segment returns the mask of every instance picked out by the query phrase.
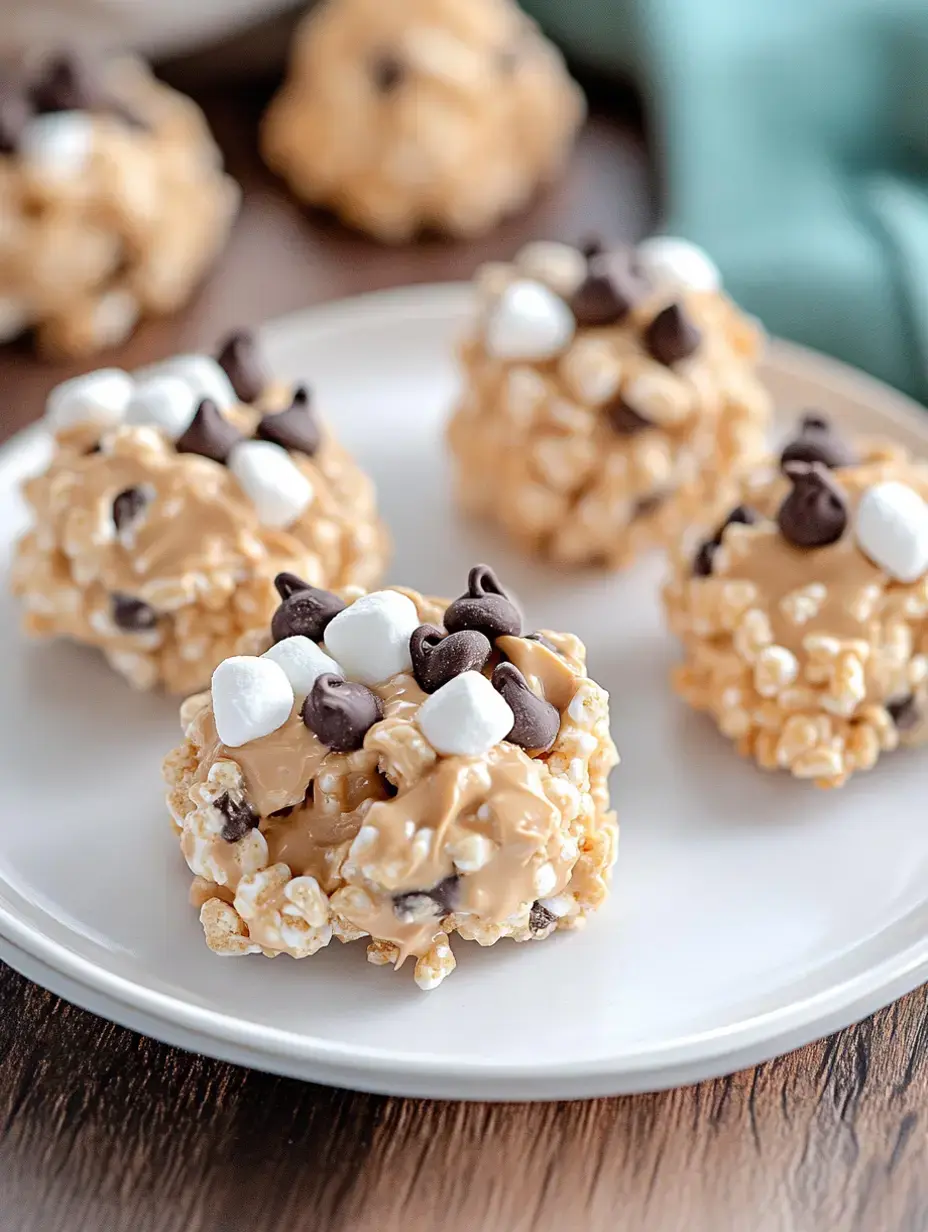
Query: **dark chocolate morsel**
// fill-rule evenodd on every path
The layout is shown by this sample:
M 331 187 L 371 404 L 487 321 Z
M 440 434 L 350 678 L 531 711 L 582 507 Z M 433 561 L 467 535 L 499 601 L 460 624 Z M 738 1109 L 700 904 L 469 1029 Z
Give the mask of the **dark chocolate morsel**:
M 540 901 L 536 901 L 531 907 L 529 919 L 529 930 L 535 936 L 546 933 L 557 920 L 555 914 L 542 905 Z
M 336 752 L 349 752 L 360 748 L 370 727 L 383 717 L 383 706 L 380 697 L 361 683 L 349 681 L 330 672 L 317 677 L 310 694 L 305 699 L 302 710 L 303 723 L 317 736 L 321 743 Z
M 646 349 L 657 362 L 670 366 L 688 357 L 696 351 L 701 341 L 700 331 L 691 321 L 682 304 L 675 302 L 662 309 L 649 323 L 643 333 L 643 342 Z
M 712 572 L 712 564 L 715 553 L 721 544 L 725 529 L 730 525 L 735 524 L 754 525 L 760 520 L 760 515 L 749 506 L 739 505 L 731 512 L 717 530 L 714 536 L 701 545 L 694 560 L 693 569 L 694 575 L 703 577 L 710 576 Z
M 262 395 L 269 382 L 255 336 L 251 331 L 241 330 L 233 333 L 227 338 L 219 350 L 216 357 L 218 363 L 225 372 L 239 400 L 244 403 L 253 403 Z
M 298 451 L 311 456 L 317 451 L 320 441 L 320 432 L 308 389 L 301 385 L 296 388 L 291 406 L 283 411 L 263 416 L 254 434 L 259 438 L 277 444 L 286 449 Z
M 827 418 L 819 413 L 807 413 L 802 416 L 797 434 L 784 448 L 780 457 L 780 464 L 783 469 L 788 462 L 800 462 L 808 464 L 819 462 L 830 469 L 853 465 L 859 460 L 856 452 L 835 430 Z
M 374 62 L 371 68 L 371 77 L 377 91 L 382 94 L 389 94 L 396 90 L 402 83 L 406 75 L 406 69 L 397 56 L 389 52 L 383 52 Z
M 467 671 L 481 671 L 488 661 L 492 652 L 492 647 L 486 636 L 477 630 L 467 629 L 445 635 L 443 631 L 435 626 L 425 624 L 419 626 L 410 637 L 410 653 L 414 677 L 421 688 L 427 693 L 432 693 L 457 676 Z
M 847 503 L 843 493 L 833 480 L 827 468 L 819 462 L 808 464 L 789 461 L 783 468 L 794 486 L 777 512 L 777 521 L 781 532 L 786 540 L 795 546 L 803 548 L 815 548 L 830 545 L 842 537 L 848 521 Z
M 207 397 L 201 401 L 193 420 L 178 440 L 175 447 L 177 452 L 194 454 L 208 458 L 220 464 L 225 464 L 233 447 L 244 439 L 238 429 L 222 415 L 216 403 Z
M 133 486 L 122 491 L 114 498 L 112 508 L 112 516 L 117 532 L 121 532 L 134 522 L 149 503 L 149 498 L 144 488 Z
M 497 665 L 493 672 L 492 683 L 510 707 L 514 716 L 514 725 L 505 738 L 510 742 L 529 750 L 545 752 L 555 743 L 560 727 L 560 714 L 556 707 L 536 695 L 531 689 L 521 671 L 513 663 L 505 662 Z
M 457 904 L 460 878 L 455 874 L 444 879 L 428 890 L 402 892 L 394 896 L 393 903 L 395 913 L 402 922 L 411 923 L 423 921 L 432 917 L 442 918 L 453 912 Z
M 155 610 L 145 602 L 128 595 L 116 592 L 111 597 L 111 611 L 114 624 L 125 632 L 141 632 L 153 629 L 157 624 L 158 616 Z
M 274 579 L 274 585 L 281 599 L 286 600 L 296 593 L 313 589 L 310 584 L 292 573 L 284 571 L 277 574 Z
M 588 262 L 594 258 L 603 254 L 608 251 L 608 246 L 601 236 L 591 235 L 587 235 L 580 240 L 578 248 L 581 253 Z
M 452 602 L 446 610 L 443 623 L 450 634 L 469 629 L 481 631 L 491 643 L 498 637 L 504 635 L 519 635 L 521 628 L 521 615 L 500 585 L 492 569 L 484 565 L 477 565 L 470 570 L 467 593 Z
M 620 250 L 595 254 L 588 257 L 586 277 L 570 298 L 570 306 L 577 323 L 582 327 L 604 327 L 616 324 L 625 318 L 644 292 L 644 285 L 631 268 L 629 253 Z
M 259 825 L 259 816 L 244 798 L 238 801 L 235 800 L 226 792 L 215 800 L 215 806 L 225 819 L 220 835 L 226 842 L 233 843 L 240 840 Z
M 919 705 L 914 695 L 910 694 L 903 698 L 886 704 L 886 709 L 898 730 L 907 731 L 914 729 L 921 721 L 921 713 Z
M 617 434 L 625 436 L 632 436 L 644 430 L 655 427 L 653 423 L 641 415 L 627 404 L 620 394 L 604 407 L 605 413 L 612 428 Z
M 283 596 L 285 589 L 290 591 L 274 613 L 271 624 L 271 631 L 275 643 L 292 636 L 304 636 L 315 642 L 322 641 L 327 626 L 333 617 L 345 608 L 345 603 L 336 595 L 321 589 L 305 587 L 294 574 L 278 574 L 274 584 Z M 299 582 L 301 589 L 289 589 Z
M 46 60 L 40 67 L 31 84 L 30 93 L 35 110 L 40 113 L 68 111 L 84 111 L 100 109 L 103 102 L 103 96 L 89 63 L 73 50 L 59 52 Z

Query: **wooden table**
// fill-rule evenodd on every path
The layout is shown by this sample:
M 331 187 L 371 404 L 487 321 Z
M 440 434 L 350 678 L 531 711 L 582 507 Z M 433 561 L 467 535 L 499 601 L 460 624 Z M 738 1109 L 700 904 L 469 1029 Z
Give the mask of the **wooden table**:
M 667 1232 L 908 1232 L 928 1228 L 928 1169 L 925 992 L 920 991 L 854 1028 L 750 1072 L 664 1094 L 556 1105 L 468 1105 L 388 1099 L 304 1085 L 191 1056 L 120 1029 L 51 996 L 0 964 L 0 1231 L 5 1232 L 303 1232 L 572 1232 L 577 1228 Z M 597 229 L 614 238 L 634 238 L 648 228 L 652 199 L 639 127 L 613 97 L 610 117 L 598 109 L 578 149 L 570 179 L 522 218 L 475 245 L 430 244 L 398 252 L 380 249 L 298 209 L 263 171 L 252 150 L 260 95 L 248 97 L 203 99 L 245 194 L 244 212 L 222 266 L 191 307 L 178 318 L 148 325 L 111 359 L 128 366 L 184 348 L 212 345 L 224 329 L 337 296 L 405 282 L 466 277 L 482 259 L 509 254 L 528 236 L 575 238 Z M 9 432 L 35 417 L 46 389 L 65 374 L 8 351 L 0 356 L 0 424 Z

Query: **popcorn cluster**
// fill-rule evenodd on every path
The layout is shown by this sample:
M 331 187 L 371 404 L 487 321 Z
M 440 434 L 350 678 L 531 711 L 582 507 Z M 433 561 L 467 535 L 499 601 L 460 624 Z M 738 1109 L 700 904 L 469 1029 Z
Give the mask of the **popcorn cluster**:
M 504 216 L 523 207 L 539 186 L 560 171 L 585 109 L 581 93 L 568 76 L 560 55 L 511 0 L 330 0 L 316 7 L 296 37 L 288 79 L 264 120 L 264 157 L 304 201 L 333 209 L 347 221 L 386 242 L 401 242 L 424 228 L 468 236 L 488 230 Z
M 489 568 L 475 566 L 466 593 L 449 605 L 401 589 L 373 592 L 348 603 L 287 573 L 276 579 L 281 602 L 272 622 L 273 643 L 263 654 L 233 657 L 216 667 L 210 692 L 191 698 L 181 708 L 186 740 L 165 760 L 169 804 L 194 881 L 193 894 L 209 946 L 220 954 L 311 955 L 335 937 L 344 942 L 367 937 L 370 961 L 398 965 L 413 956 L 417 985 L 432 989 L 454 968 L 450 934 L 488 945 L 507 935 L 519 941 L 544 939 L 559 928 L 575 929 L 604 901 L 617 843 L 617 822 L 609 809 L 607 777 L 617 757 L 608 731 L 608 696 L 585 675 L 583 646 L 569 634 L 523 633 L 521 615 Z
M 684 539 L 678 547 L 664 601 L 671 627 L 683 642 L 684 664 L 675 672 L 675 687 L 695 709 L 707 711 L 743 754 L 767 769 L 781 768 L 824 787 L 840 786 L 856 771 L 871 769 L 883 752 L 928 739 L 928 503 L 928 468 L 891 445 L 862 442 L 855 448 L 840 438 L 824 416 L 806 415 L 795 437 L 782 452 L 779 467 L 760 470 L 745 480 L 740 504 L 712 537 L 695 548 Z
M 496 521 L 526 550 L 563 563 L 620 566 L 646 547 L 672 538 L 722 492 L 735 492 L 738 474 L 763 457 L 770 402 L 754 371 L 761 341 L 757 329 L 720 293 L 718 272 L 701 249 L 665 236 L 647 241 L 634 250 L 609 251 L 594 243 L 582 251 L 556 242 L 531 243 L 509 264 L 487 264 L 477 274 L 478 311 L 474 331 L 463 347 L 464 393 L 449 427 L 449 443 L 456 463 L 458 501 L 470 512 Z
M 154 80 L 142 63 L 128 58 L 94 66 L 69 53 L 43 62 L 29 74 L 8 66 L 0 72 L 0 342 L 32 328 L 39 348 L 50 355 L 83 356 L 124 340 L 142 315 L 171 312 L 186 301 L 224 245 L 239 202 L 239 189 L 222 170 L 220 156 L 199 109 L 188 99 Z
M 232 334 L 216 356 L 183 355 L 130 375 L 111 368 L 60 384 L 49 397 L 45 422 L 55 434 L 55 452 L 47 472 L 25 484 L 25 495 L 34 512 L 34 527 L 18 544 L 12 587 L 24 600 L 26 632 L 44 636 L 65 636 L 100 647 L 112 665 L 139 689 L 159 685 L 183 694 L 202 687 L 218 662 L 260 644 L 277 601 L 273 580 L 282 569 L 296 569 L 315 584 L 341 587 L 370 585 L 381 575 L 388 549 L 387 536 L 377 517 L 372 485 L 319 422 L 308 387 L 276 383 L 269 378 L 252 335 Z

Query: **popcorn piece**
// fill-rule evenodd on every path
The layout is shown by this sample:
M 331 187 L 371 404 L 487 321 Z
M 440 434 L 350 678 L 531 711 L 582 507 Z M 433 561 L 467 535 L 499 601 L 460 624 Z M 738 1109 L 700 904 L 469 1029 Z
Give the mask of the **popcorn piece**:
M 420 623 L 415 605 L 405 596 L 392 591 L 381 591 L 364 596 L 335 616 L 325 628 L 326 646 L 341 665 L 346 675 L 368 685 L 378 684 L 402 672 L 408 672 L 412 665 L 409 645 L 410 637 Z
M 262 137 L 264 158 L 302 200 L 336 210 L 346 221 L 388 243 L 404 242 L 423 229 L 474 236 L 492 228 L 500 219 L 523 208 L 539 186 L 559 174 L 585 109 L 581 93 L 568 76 L 561 56 L 511 0 L 483 0 L 438 4 L 431 0 L 328 0 L 314 8 L 295 37 L 288 77 L 264 118 Z M 567 267 L 562 261 L 554 282 Z
M 694 555 L 690 544 L 678 544 L 664 602 L 671 626 L 683 642 L 684 664 L 674 673 L 675 688 L 692 707 L 710 713 L 723 733 L 764 769 L 781 768 L 824 787 L 841 786 L 853 773 L 872 768 L 882 751 L 926 740 L 928 699 L 920 654 L 928 557 L 921 546 L 928 493 L 928 468 L 896 451 L 888 462 L 886 445 L 845 443 L 822 415 L 807 415 L 781 455 L 783 474 L 771 466 L 745 481 L 742 494 L 746 501 Z
M 367 686 L 356 679 L 327 675 L 318 676 L 301 712 L 292 709 L 266 745 L 258 734 L 284 712 L 259 725 L 253 738 L 230 750 L 221 743 L 229 715 L 206 697 L 183 707 L 184 742 L 165 762 L 171 813 L 189 867 L 208 945 L 218 953 L 311 956 L 335 937 L 345 943 L 367 937 L 369 961 L 377 965 L 415 963 L 415 983 L 432 990 L 455 968 L 451 935 L 489 945 L 507 936 L 519 941 L 542 941 L 559 928 L 577 928 L 604 902 L 616 848 L 616 821 L 609 809 L 607 776 L 617 757 L 609 735 L 607 696 L 585 673 L 582 645 L 569 635 L 528 636 L 489 629 L 488 618 L 506 616 L 507 595 L 492 571 L 479 565 L 470 573 L 468 594 L 450 605 L 409 592 L 381 592 L 355 600 L 325 623 L 326 641 L 366 630 L 372 642 L 395 627 L 387 595 L 416 629 L 434 629 L 437 646 L 473 635 L 498 650 L 477 670 L 455 652 L 442 658 L 447 679 L 433 694 L 424 693 L 407 668 Z M 552 709 L 557 719 L 557 735 L 548 751 L 519 746 L 509 738 L 520 720 L 489 679 L 493 662 L 515 671 L 538 706 Z M 307 591 L 287 576 L 278 580 L 282 608 Z M 258 709 L 252 692 L 243 711 L 250 724 Z M 272 658 L 246 661 L 281 674 Z M 235 659 L 216 672 L 239 672 Z M 242 699 L 237 677 L 232 697 Z
M 276 731 L 289 717 L 294 701 L 294 693 L 287 675 L 280 665 L 269 659 L 237 656 L 223 661 L 214 671 L 211 684 L 211 699 L 217 732 L 221 741 L 229 747 L 237 747 Z
M 241 442 L 231 451 L 228 463 L 230 470 L 252 502 L 262 524 L 275 529 L 285 529 L 298 520 L 313 500 L 314 493 L 312 485 L 306 476 L 292 460 L 286 450 L 270 442 L 257 440 Z

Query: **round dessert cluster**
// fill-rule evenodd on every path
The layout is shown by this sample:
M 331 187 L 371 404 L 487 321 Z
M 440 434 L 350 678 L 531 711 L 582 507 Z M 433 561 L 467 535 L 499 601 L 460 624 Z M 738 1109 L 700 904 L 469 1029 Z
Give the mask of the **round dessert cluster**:
M 154 80 L 142 63 L 128 58 L 96 66 L 67 53 L 27 69 L 0 64 L 0 342 L 33 328 L 39 349 L 51 355 L 82 356 L 124 340 L 142 314 L 166 313 L 184 303 L 222 248 L 239 203 L 239 188 L 222 172 L 220 156 L 199 109 L 190 100 Z
M 586 109 L 581 92 L 568 76 L 562 57 L 511 0 L 328 0 L 313 11 L 294 41 L 289 77 L 264 120 L 263 149 L 266 160 L 304 201 L 331 208 L 348 222 L 388 242 L 404 241 L 423 228 L 467 236 L 488 230 L 504 216 L 523 207 L 539 186 L 559 172 Z
M 186 740 L 165 760 L 169 804 L 194 881 L 192 894 L 210 947 L 221 954 L 311 955 L 335 937 L 344 942 L 367 937 L 369 961 L 398 966 L 413 956 L 417 985 L 433 989 L 455 966 L 449 934 L 489 946 L 507 935 L 518 941 L 545 939 L 558 928 L 576 929 L 604 901 L 617 843 L 617 823 L 609 809 L 607 777 L 617 757 L 609 732 L 608 695 L 585 674 L 583 645 L 570 634 L 522 632 L 522 617 L 489 568 L 473 568 L 466 593 L 449 604 L 398 589 L 365 594 L 348 603 L 285 572 L 276 581 L 282 601 L 272 619 L 272 645 L 261 655 L 232 657 L 215 669 L 210 692 L 191 698 L 181 708 Z
M 741 500 L 711 538 L 696 546 L 681 542 L 664 598 L 670 626 L 683 642 L 685 661 L 674 676 L 676 689 L 694 709 L 708 712 L 741 752 L 766 769 L 781 768 L 824 787 L 841 786 L 853 772 L 870 769 L 883 752 L 928 738 L 928 465 L 911 461 L 901 449 L 881 443 L 846 443 L 823 415 L 808 414 L 778 462 L 745 480 Z
M 24 629 L 32 635 L 67 637 L 102 648 L 110 664 L 139 689 L 161 686 L 182 694 L 204 686 L 219 661 L 260 644 L 277 600 L 273 579 L 282 569 L 295 569 L 317 586 L 371 585 L 382 575 L 389 539 L 377 516 L 372 484 L 317 418 L 309 387 L 271 381 L 252 335 L 241 331 L 228 339 L 216 357 L 186 354 L 131 374 L 116 369 L 100 370 L 58 385 L 49 398 L 45 421 L 56 437 L 49 469 L 23 486 L 35 523 L 17 546 L 12 587 L 25 603 Z
M 495 520 L 525 549 L 563 563 L 621 566 L 644 548 L 673 536 L 734 480 L 741 469 L 763 458 L 770 400 L 754 373 L 762 338 L 757 330 L 719 290 L 718 272 L 702 251 L 682 241 L 659 237 L 632 249 L 608 250 L 593 242 L 582 251 L 560 243 L 531 243 L 509 264 L 488 264 L 477 274 L 478 314 L 475 329 L 463 346 L 464 393 L 448 429 L 460 503 L 469 511 Z

